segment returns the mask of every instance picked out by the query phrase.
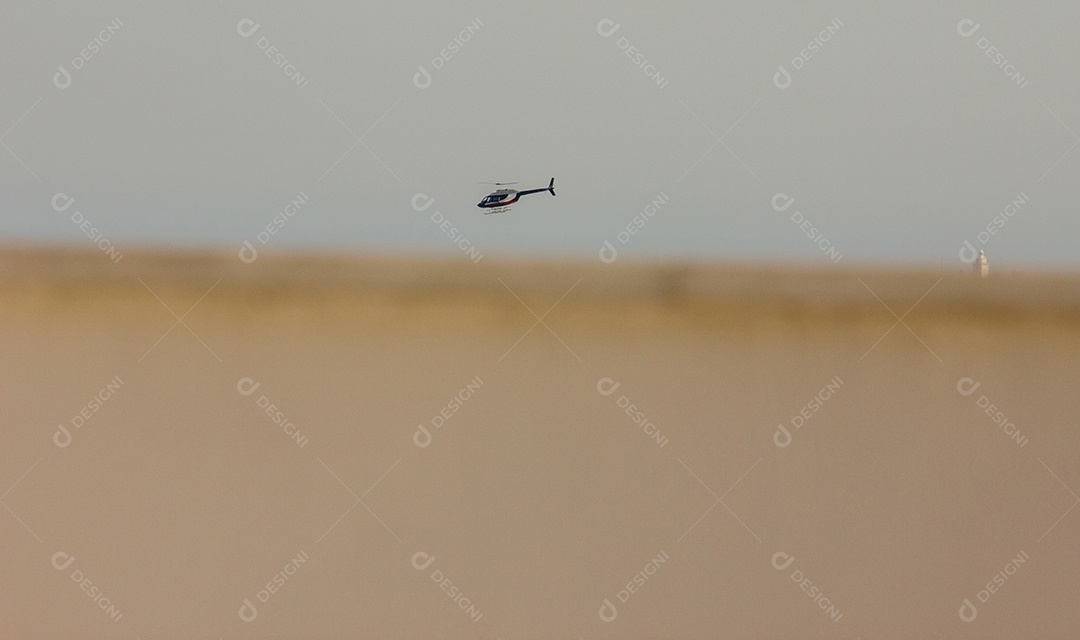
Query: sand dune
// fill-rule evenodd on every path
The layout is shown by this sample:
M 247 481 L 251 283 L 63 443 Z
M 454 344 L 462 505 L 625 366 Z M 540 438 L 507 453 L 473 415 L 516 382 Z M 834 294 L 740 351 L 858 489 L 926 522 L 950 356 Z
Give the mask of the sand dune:
M 115 264 L 96 251 L 6 247 L 0 253 L 0 422 L 3 426 L 0 537 L 11 561 L 0 584 L 0 636 L 53 638 L 475 637 L 508 638 L 1076 637 L 1080 469 L 1076 416 L 1080 414 L 1080 279 L 1067 274 L 977 278 L 923 271 L 680 264 L 481 262 L 267 254 L 246 265 L 234 253 L 132 252 Z

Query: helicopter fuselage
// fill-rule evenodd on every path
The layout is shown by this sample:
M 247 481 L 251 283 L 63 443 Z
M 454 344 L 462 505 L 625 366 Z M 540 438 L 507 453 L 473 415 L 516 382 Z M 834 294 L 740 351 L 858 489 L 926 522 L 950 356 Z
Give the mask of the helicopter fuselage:
M 478 207 L 486 209 L 490 209 L 506 207 L 517 202 L 520 198 L 521 193 L 513 189 L 500 189 L 490 194 L 478 203 Z

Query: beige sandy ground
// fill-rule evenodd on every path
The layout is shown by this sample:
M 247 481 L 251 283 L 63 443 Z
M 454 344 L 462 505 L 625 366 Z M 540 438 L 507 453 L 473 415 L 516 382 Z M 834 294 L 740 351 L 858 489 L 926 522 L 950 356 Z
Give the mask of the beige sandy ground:
M 924 272 L 683 265 L 472 263 L 261 255 L 252 265 L 222 254 L 130 254 L 114 265 L 97 251 L 0 249 L 0 538 L 6 563 L 0 578 L 0 638 L 438 638 L 1080 638 L 1080 498 L 1080 392 L 1080 277 L 1052 276 L 975 279 Z M 995 405 L 1013 436 L 979 405 Z M 259 405 L 272 403 L 288 430 Z

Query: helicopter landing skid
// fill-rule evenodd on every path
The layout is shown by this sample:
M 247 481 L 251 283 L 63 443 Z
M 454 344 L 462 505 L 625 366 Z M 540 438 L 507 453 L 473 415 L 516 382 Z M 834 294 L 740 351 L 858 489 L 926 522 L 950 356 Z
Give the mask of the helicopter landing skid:
M 508 205 L 507 207 L 501 207 L 493 208 L 489 210 L 484 212 L 486 216 L 487 215 L 503 213 L 507 212 L 511 209 Z

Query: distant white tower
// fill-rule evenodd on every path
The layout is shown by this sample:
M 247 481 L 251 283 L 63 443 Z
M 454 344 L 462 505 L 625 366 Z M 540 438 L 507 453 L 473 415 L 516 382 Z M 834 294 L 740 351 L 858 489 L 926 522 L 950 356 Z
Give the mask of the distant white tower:
M 986 257 L 983 250 L 980 250 L 977 258 L 974 262 L 973 265 L 974 275 L 981 277 L 986 277 L 988 274 L 988 265 Z

